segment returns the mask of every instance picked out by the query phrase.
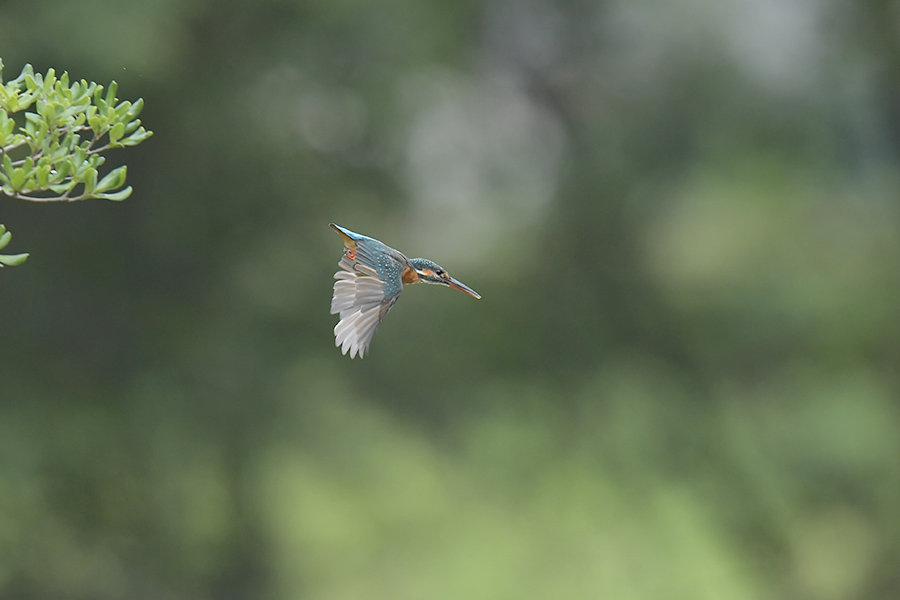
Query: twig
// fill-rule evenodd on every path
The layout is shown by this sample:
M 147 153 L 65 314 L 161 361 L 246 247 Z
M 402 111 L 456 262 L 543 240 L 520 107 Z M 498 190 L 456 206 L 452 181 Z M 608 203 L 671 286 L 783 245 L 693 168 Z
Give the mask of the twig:
M 10 195 L 0 189 L 0 194 L 1 194 L 13 199 L 22 200 L 32 202 L 39 202 L 43 203 L 50 202 L 72 202 L 81 201 L 87 199 L 84 195 L 69 197 L 67 192 L 61 196 L 45 197 L 39 197 L 24 195 L 26 194 L 17 193 Z

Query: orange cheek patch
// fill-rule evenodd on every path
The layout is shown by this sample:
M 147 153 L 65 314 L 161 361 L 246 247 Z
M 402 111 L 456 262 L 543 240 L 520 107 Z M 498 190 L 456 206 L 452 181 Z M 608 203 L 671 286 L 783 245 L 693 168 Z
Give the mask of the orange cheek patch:
M 356 258 L 356 253 L 354 249 L 347 249 L 346 253 L 348 258 L 351 260 L 355 260 Z
M 415 270 L 408 267 L 403 271 L 401 276 L 401 280 L 403 284 L 410 284 L 419 281 L 419 277 Z

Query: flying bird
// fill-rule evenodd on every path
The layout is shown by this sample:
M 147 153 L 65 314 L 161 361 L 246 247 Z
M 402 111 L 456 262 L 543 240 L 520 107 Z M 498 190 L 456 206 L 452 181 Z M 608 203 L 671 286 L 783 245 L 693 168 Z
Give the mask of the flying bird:
M 364 355 L 379 324 L 397 300 L 405 285 L 421 282 L 444 285 L 457 289 L 479 299 L 480 295 L 464 284 L 449 275 L 443 268 L 432 261 L 424 258 L 408 258 L 400 252 L 373 238 L 359 234 L 332 223 L 330 225 L 343 239 L 345 248 L 336 273 L 330 314 L 340 314 L 340 319 L 334 330 L 336 346 L 340 346 L 343 354 L 350 353 L 351 358 Z

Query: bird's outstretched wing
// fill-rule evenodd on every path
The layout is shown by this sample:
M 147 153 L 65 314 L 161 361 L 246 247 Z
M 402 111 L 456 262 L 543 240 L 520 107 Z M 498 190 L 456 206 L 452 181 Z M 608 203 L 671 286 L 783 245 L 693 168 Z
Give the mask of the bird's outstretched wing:
M 346 250 L 339 264 L 340 270 L 334 274 L 335 282 L 330 314 L 340 314 L 340 320 L 334 329 L 336 341 L 335 345 L 340 346 L 343 354 L 349 352 L 352 359 L 358 354 L 361 359 L 367 350 L 379 323 L 387 314 L 402 290 L 401 274 L 402 268 L 398 265 L 387 264 L 397 260 L 390 256 L 371 256 L 361 248 L 362 244 L 353 253 Z

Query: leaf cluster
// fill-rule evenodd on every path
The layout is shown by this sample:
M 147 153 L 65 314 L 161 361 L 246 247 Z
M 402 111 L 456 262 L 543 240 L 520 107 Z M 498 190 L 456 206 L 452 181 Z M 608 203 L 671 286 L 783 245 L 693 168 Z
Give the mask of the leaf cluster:
M 104 86 L 82 80 L 70 83 L 68 73 L 57 77 L 52 67 L 44 77 L 27 64 L 17 78 L 3 84 L 0 61 L 0 192 L 9 197 L 32 201 L 74 201 L 96 198 L 123 200 L 130 195 L 132 187 L 125 187 L 126 166 L 118 167 L 99 179 L 98 169 L 106 161 L 102 153 L 109 149 L 137 145 L 152 135 L 137 118 L 143 107 L 143 100 L 119 102 L 116 97 L 117 85 L 114 80 L 104 92 Z
M 30 64 L 25 65 L 17 78 L 3 82 L 3 63 L 0 59 L 0 195 L 33 202 L 69 202 L 96 198 L 117 201 L 125 200 L 132 192 L 131 186 L 125 187 L 127 167 L 123 165 L 100 176 L 99 169 L 105 162 L 104 151 L 137 145 L 152 135 L 137 118 L 143 107 L 143 100 L 120 102 L 116 96 L 117 85 L 114 80 L 106 89 L 101 85 L 83 80 L 71 82 L 66 71 L 59 78 L 51 67 L 45 75 L 35 72 Z M 27 254 L 14 255 L 0 255 L 0 266 L 18 264 L 25 260 Z M 8 243 L 10 234 L 0 224 L 0 249 Z

